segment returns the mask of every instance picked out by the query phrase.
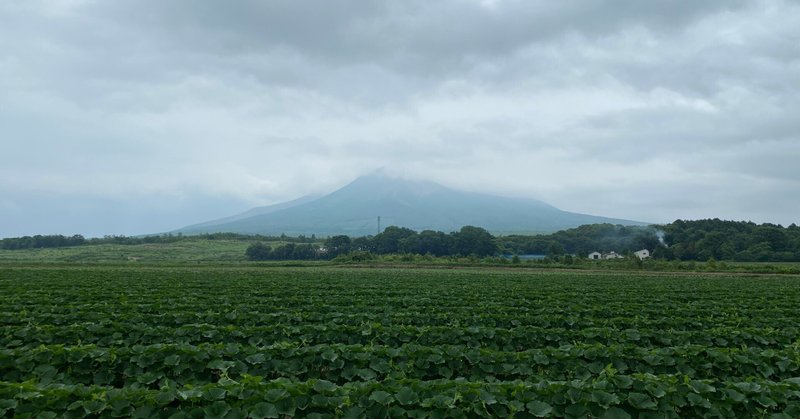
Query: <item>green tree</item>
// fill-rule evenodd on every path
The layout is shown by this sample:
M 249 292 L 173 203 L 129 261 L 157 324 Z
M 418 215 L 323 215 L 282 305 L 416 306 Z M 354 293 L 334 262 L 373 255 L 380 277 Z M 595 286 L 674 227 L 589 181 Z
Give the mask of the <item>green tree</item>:
M 561 255 L 565 253 L 565 249 L 563 245 L 560 243 L 556 241 L 552 241 L 549 246 L 547 254 L 552 256 L 555 255 Z
M 335 257 L 341 254 L 346 254 L 350 252 L 352 248 L 352 241 L 350 237 L 345 235 L 336 235 L 329 238 L 325 240 L 324 245 L 327 250 L 330 257 Z
M 257 261 L 269 260 L 271 257 L 271 250 L 270 246 L 260 242 L 249 245 L 245 252 L 246 257 L 250 260 Z
M 375 236 L 372 240 L 375 252 L 379 254 L 397 253 L 400 249 L 400 241 L 404 239 L 417 234 L 417 233 L 410 229 L 402 227 L 393 226 L 389 226 L 381 233 Z
M 468 256 L 472 255 L 482 257 L 492 255 L 496 253 L 498 249 L 493 236 L 486 230 L 482 228 L 473 226 L 464 226 L 457 232 L 452 234 L 452 244 L 451 253 L 455 255 L 464 256 Z

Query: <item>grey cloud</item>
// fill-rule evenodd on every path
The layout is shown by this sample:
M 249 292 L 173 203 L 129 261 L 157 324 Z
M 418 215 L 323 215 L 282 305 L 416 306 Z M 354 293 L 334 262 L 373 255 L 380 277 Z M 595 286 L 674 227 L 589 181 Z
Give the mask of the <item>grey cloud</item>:
M 800 4 L 777 0 L 684 2 L 666 1 L 471 1 L 465 0 L 393 2 L 354 1 L 299 2 L 123 1 L 40 1 L 0 3 L 0 138 L 0 219 L 20 219 L 19 223 L 0 222 L 0 236 L 14 225 L 86 228 L 103 213 L 110 232 L 143 233 L 146 221 L 113 230 L 113 219 L 174 220 L 180 210 L 158 207 L 159 197 L 185 196 L 187 216 L 213 215 L 196 207 L 221 208 L 273 203 L 311 192 L 326 192 L 367 171 L 382 167 L 467 189 L 539 197 L 565 209 L 652 221 L 701 216 L 735 217 L 786 223 L 798 221 L 787 208 L 799 208 L 800 123 L 795 111 L 800 105 Z M 88 202 L 87 217 L 56 222 L 60 207 L 77 209 L 69 194 Z M 38 208 L 24 218 L 19 208 Z
M 616 31 L 621 27 L 639 24 L 667 31 L 684 26 L 711 13 L 735 10 L 747 3 L 740 1 L 707 1 L 697 4 L 668 1 L 641 2 L 633 0 L 591 2 L 501 1 L 488 8 L 476 2 L 459 0 L 439 2 L 416 1 L 396 3 L 346 0 L 310 3 L 288 1 L 271 2 L 245 1 L 220 7 L 212 1 L 138 2 L 112 2 L 93 8 L 93 15 L 122 22 L 134 22 L 138 27 L 151 29 L 168 45 L 175 44 L 179 47 L 224 54 L 269 50 L 277 46 L 283 46 L 331 57 L 344 56 L 348 61 L 358 57 L 373 58 L 385 53 L 429 51 L 441 54 L 492 55 L 514 49 L 529 42 L 551 38 L 569 31 L 597 35 Z
M 486 59 L 499 59 L 527 46 L 546 43 L 568 34 L 578 34 L 590 40 L 615 34 L 628 27 L 645 27 L 658 32 L 674 32 L 710 14 L 740 9 L 746 2 L 708 1 L 696 4 L 669 2 L 610 1 L 592 2 L 544 2 L 502 1 L 490 10 L 476 2 L 455 0 L 443 2 L 374 2 L 340 1 L 309 3 L 288 1 L 270 2 L 246 1 L 221 6 L 211 1 L 139 2 L 128 1 L 92 3 L 79 7 L 65 18 L 27 13 L 24 27 L 16 27 L 24 34 L 31 25 L 47 25 L 59 44 L 93 54 L 102 53 L 119 59 L 106 61 L 100 66 L 74 64 L 78 70 L 101 74 L 156 77 L 165 70 L 159 64 L 172 64 L 165 69 L 193 72 L 210 70 L 221 59 L 235 61 L 243 57 L 280 55 L 284 51 L 298 51 L 307 58 L 326 66 L 350 68 L 355 65 L 374 64 L 418 77 L 466 71 L 476 63 Z M 163 53 L 158 62 L 148 62 L 146 56 Z
M 285 85 L 320 91 L 338 97 L 356 96 L 372 107 L 382 102 L 372 86 L 381 85 L 383 102 L 401 100 L 403 96 L 432 89 L 444 79 L 461 76 L 479 82 L 493 80 L 480 70 L 493 65 L 495 80 L 512 84 L 534 75 L 545 83 L 570 83 L 577 77 L 564 78 L 564 74 L 587 75 L 606 74 L 643 89 L 663 85 L 709 92 L 720 78 L 755 80 L 736 56 L 762 54 L 763 45 L 726 46 L 713 43 L 698 51 L 681 44 L 699 41 L 682 32 L 711 16 L 762 11 L 762 2 L 703 2 L 699 4 L 627 1 L 582 3 L 576 2 L 499 2 L 492 10 L 469 1 L 381 3 L 322 2 L 311 6 L 301 2 L 240 2 L 220 8 L 213 2 L 148 2 L 89 3 L 64 17 L 45 17 L 29 12 L 17 30 L 39 42 L 44 41 L 72 53 L 61 55 L 57 66 L 37 65 L 46 80 L 49 72 L 81 72 L 81 82 L 61 86 L 55 74 L 53 88 L 73 98 L 102 97 L 119 81 L 123 88 L 143 90 L 156 81 L 171 85 L 193 73 L 229 79 L 253 78 L 266 86 Z M 768 39 L 769 48 L 791 60 L 796 30 L 779 39 Z M 625 38 L 650 33 L 658 42 L 642 46 Z M 32 31 L 28 28 L 47 25 L 51 37 Z M 110 58 L 98 63 L 94 59 L 98 54 Z M 767 74 L 761 80 L 784 80 Z M 710 37 L 702 31 L 697 37 Z

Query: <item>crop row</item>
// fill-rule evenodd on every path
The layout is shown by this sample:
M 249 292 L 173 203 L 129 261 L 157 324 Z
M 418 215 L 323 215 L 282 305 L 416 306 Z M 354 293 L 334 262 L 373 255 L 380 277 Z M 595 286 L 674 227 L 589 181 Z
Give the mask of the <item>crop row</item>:
M 323 379 L 341 384 L 354 381 L 412 378 L 426 380 L 462 377 L 476 381 L 503 381 L 539 379 L 552 380 L 588 379 L 611 370 L 624 374 L 640 373 L 661 374 L 683 373 L 694 378 L 738 379 L 749 377 L 777 380 L 800 376 L 800 351 L 794 348 L 779 351 L 735 348 L 714 348 L 699 346 L 664 348 L 646 348 L 635 346 L 619 346 L 583 345 L 529 350 L 521 352 L 506 352 L 449 345 L 443 346 L 406 345 L 396 348 L 381 346 L 343 345 L 325 345 L 305 347 L 282 345 L 260 348 L 233 344 L 167 345 L 117 347 L 119 348 L 44 346 L 30 349 L 0 350 L 0 376 L 11 381 L 55 382 L 69 384 L 92 383 L 117 387 L 157 385 L 164 378 L 183 384 L 202 384 L 215 381 L 224 376 L 235 379 L 247 375 L 260 376 L 269 379 L 284 377 L 296 380 Z
M 532 348 L 555 347 L 578 343 L 610 345 L 619 344 L 634 344 L 645 347 L 700 345 L 722 347 L 737 347 L 741 346 L 780 349 L 798 342 L 800 332 L 797 328 L 785 329 L 720 327 L 711 329 L 689 331 L 649 329 L 644 330 L 630 329 L 621 330 L 607 327 L 576 329 L 532 327 L 520 327 L 509 329 L 473 326 L 456 328 L 445 326 L 384 326 L 380 324 L 365 324 L 356 326 L 333 324 L 288 326 L 278 325 L 243 327 L 201 324 L 176 327 L 154 326 L 146 324 L 121 324 L 104 322 L 98 323 L 73 324 L 65 326 L 33 325 L 21 327 L 0 327 L 0 346 L 9 348 L 18 347 L 33 347 L 45 344 L 116 346 L 147 345 L 162 343 L 233 343 L 255 345 L 270 345 L 287 341 L 305 345 L 330 344 L 334 343 L 397 346 L 407 343 L 426 345 L 455 344 L 509 351 L 520 351 Z
M 39 284 L 40 288 L 24 288 L 2 302 L 11 312 L 20 310 L 66 312 L 85 306 L 91 310 L 107 311 L 110 303 L 121 309 L 134 309 L 141 312 L 159 312 L 167 305 L 179 310 L 198 307 L 213 308 L 212 303 L 239 306 L 248 311 L 262 308 L 272 311 L 303 309 L 311 301 L 320 312 L 344 310 L 352 307 L 354 312 L 391 310 L 410 311 L 428 308 L 446 311 L 456 311 L 478 307 L 485 308 L 484 312 L 507 311 L 511 308 L 518 308 L 521 312 L 562 314 L 566 315 L 589 311 L 599 316 L 621 314 L 656 312 L 666 307 L 675 307 L 705 316 L 719 314 L 719 307 L 727 307 L 731 301 L 737 301 L 737 312 L 745 314 L 753 310 L 764 313 L 798 311 L 792 299 L 798 293 L 792 287 L 770 288 L 759 284 L 756 296 L 743 292 L 726 292 L 724 284 L 699 296 L 692 283 L 679 293 L 664 291 L 662 283 L 651 280 L 644 282 L 647 287 L 639 288 L 625 282 L 611 284 L 599 282 L 578 293 L 570 293 L 563 289 L 554 289 L 549 292 L 536 282 L 525 284 L 525 288 L 500 294 L 492 286 L 499 286 L 501 290 L 504 283 L 493 283 L 489 280 L 471 282 L 468 289 L 453 290 L 449 283 L 417 283 L 416 288 L 406 283 L 392 283 L 390 278 L 381 278 L 383 283 L 374 288 L 362 289 L 363 284 L 335 284 L 359 289 L 359 292 L 344 292 L 331 286 L 335 282 L 319 283 L 303 278 L 303 286 L 282 284 L 263 292 L 266 279 L 239 282 L 221 289 L 221 294 L 211 295 L 205 294 L 209 287 L 217 286 L 212 277 L 205 283 L 199 283 L 197 289 L 186 289 L 179 284 L 168 290 L 158 289 L 165 284 L 155 284 L 139 291 L 133 290 L 126 284 L 116 283 L 119 287 L 103 289 L 106 284 L 98 284 L 94 287 L 78 287 L 73 283 L 58 282 Z M 372 296 L 387 304 L 383 306 L 373 306 Z M 642 299 L 643 293 L 653 294 Z M 592 302 L 603 302 L 600 307 Z
M 501 275 L 491 272 L 406 271 L 308 270 L 203 271 L 126 269 L 113 271 L 92 268 L 84 270 L 67 269 L 3 270 L 0 274 L 0 288 L 7 289 L 24 281 L 27 287 L 14 289 L 2 303 L 13 309 L 48 307 L 65 310 L 88 303 L 100 311 L 107 311 L 110 305 L 123 310 L 128 303 L 138 310 L 161 312 L 165 307 L 188 308 L 224 306 L 261 307 L 271 310 L 302 308 L 313 302 L 319 309 L 356 307 L 360 311 L 371 308 L 393 308 L 415 310 L 440 307 L 445 310 L 481 308 L 484 313 L 499 309 L 548 310 L 555 314 L 568 314 L 590 309 L 600 318 L 604 312 L 626 314 L 670 307 L 696 313 L 701 316 L 720 314 L 720 307 L 730 308 L 732 302 L 744 319 L 750 311 L 768 312 L 773 309 L 798 309 L 795 303 L 798 290 L 789 281 L 757 278 L 692 278 L 689 274 L 670 277 L 638 277 L 631 273 L 621 275 L 558 273 L 536 273 L 533 279 L 529 273 L 509 272 Z M 209 294 L 208 289 L 216 289 L 219 293 Z M 375 305 L 376 300 L 387 304 Z
M 757 417 L 790 418 L 800 416 L 800 380 L 729 382 L 690 379 L 686 376 L 612 375 L 592 381 L 559 381 L 486 383 L 461 380 L 418 381 L 414 380 L 356 382 L 340 386 L 325 380 L 294 382 L 287 380 L 262 381 L 255 377 L 245 377 L 239 382 L 225 379 L 217 383 L 200 386 L 177 386 L 169 382 L 157 390 L 57 384 L 47 385 L 0 382 L 0 415 L 16 415 L 37 414 L 41 417 L 148 417 L 271 418 L 289 416 L 324 417 L 542 417 L 546 416 L 623 418 L 734 417 Z
M 767 312 L 751 311 L 748 318 L 736 316 L 704 316 L 684 311 L 682 317 L 663 317 L 664 308 L 650 313 L 637 312 L 625 313 L 617 312 L 599 316 L 591 310 L 578 310 L 568 315 L 561 315 L 545 312 L 532 313 L 521 310 L 504 310 L 476 311 L 474 307 L 456 311 L 449 311 L 438 308 L 411 310 L 382 310 L 347 311 L 343 306 L 337 311 L 316 309 L 319 307 L 306 307 L 304 311 L 270 311 L 264 307 L 249 311 L 241 306 L 229 307 L 228 311 L 212 312 L 189 308 L 163 308 L 157 312 L 144 313 L 138 310 L 110 309 L 107 305 L 104 310 L 91 307 L 73 307 L 50 312 L 10 311 L 0 312 L 0 326 L 19 327 L 31 324 L 61 326 L 87 322 L 129 324 L 144 324 L 173 327 L 189 324 L 211 324 L 219 326 L 249 327 L 263 325 L 302 325 L 321 324 L 358 325 L 366 323 L 379 323 L 383 325 L 440 326 L 460 327 L 469 326 L 508 328 L 523 326 L 535 326 L 547 328 L 576 328 L 609 327 L 621 329 L 650 329 L 701 330 L 726 326 L 788 328 L 797 326 L 795 319 L 800 314 L 786 310 L 774 310 Z
M 659 294 L 643 299 L 639 292 L 649 291 L 613 284 L 597 284 L 610 287 L 588 289 L 581 295 L 562 293 L 543 294 L 534 284 L 529 284 L 526 293 L 495 295 L 488 288 L 491 282 L 477 282 L 470 284 L 470 289 L 456 293 L 448 292 L 446 284 L 419 284 L 428 288 L 420 291 L 420 295 L 414 295 L 414 289 L 391 283 L 384 284 L 382 288 L 360 293 L 344 293 L 309 282 L 308 287 L 290 286 L 264 293 L 258 290 L 265 285 L 257 281 L 240 284 L 251 288 L 240 290 L 225 287 L 222 294 L 211 296 L 203 294 L 212 283 L 205 284 L 204 288 L 190 291 L 181 289 L 161 292 L 157 289 L 148 289 L 136 294 L 127 288 L 115 288 L 110 291 L 87 288 L 71 288 L 69 284 L 43 284 L 41 289 L 25 289 L 3 301 L 3 306 L 13 311 L 25 310 L 38 311 L 43 308 L 49 312 L 70 312 L 72 308 L 86 307 L 92 310 L 107 310 L 110 302 L 123 309 L 133 309 L 143 312 L 158 312 L 167 304 L 179 310 L 200 306 L 209 307 L 207 303 L 229 303 L 247 309 L 292 310 L 305 307 L 312 299 L 320 311 L 349 309 L 352 303 L 355 311 L 387 309 L 412 310 L 426 308 L 456 311 L 478 306 L 486 309 L 507 311 L 510 307 L 516 307 L 525 312 L 535 313 L 570 314 L 582 311 L 591 311 L 601 316 L 605 313 L 653 312 L 665 307 L 678 307 L 703 315 L 712 315 L 731 300 L 740 301 L 739 312 L 748 312 L 754 310 L 766 313 L 788 310 L 798 312 L 790 297 L 797 293 L 791 289 L 760 289 L 760 293 L 771 301 L 765 306 L 762 301 L 753 301 L 744 293 L 725 293 L 723 289 L 715 290 L 704 296 Z M 374 307 L 368 298 L 375 296 L 388 303 L 386 307 Z M 594 301 L 603 302 L 602 307 L 586 304 Z M 612 292 L 621 293 L 610 300 Z M 430 298 L 426 293 L 436 294 Z

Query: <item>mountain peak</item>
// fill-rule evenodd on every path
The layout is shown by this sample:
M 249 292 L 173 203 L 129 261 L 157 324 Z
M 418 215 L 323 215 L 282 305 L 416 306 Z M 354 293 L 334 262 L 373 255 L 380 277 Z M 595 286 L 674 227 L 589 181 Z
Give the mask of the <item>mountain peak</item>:
M 437 183 L 430 181 L 418 180 L 406 178 L 389 172 L 384 169 L 379 170 L 360 176 L 334 193 L 350 191 L 355 191 L 359 193 L 369 193 L 381 195 L 401 193 L 424 194 L 446 190 L 447 188 Z

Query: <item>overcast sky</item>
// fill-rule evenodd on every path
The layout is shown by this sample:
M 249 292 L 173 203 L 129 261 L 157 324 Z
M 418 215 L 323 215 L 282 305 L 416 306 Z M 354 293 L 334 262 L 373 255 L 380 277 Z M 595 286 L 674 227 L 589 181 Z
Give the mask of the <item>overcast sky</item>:
M 308 194 L 331 191 L 360 175 L 382 167 L 399 174 L 436 181 L 458 189 L 539 198 L 564 210 L 653 222 L 713 217 L 789 224 L 800 220 L 800 1 L 640 1 L 449 0 L 439 1 L 166 1 L 0 0 L 0 237 L 44 233 L 99 235 L 159 232 Z

